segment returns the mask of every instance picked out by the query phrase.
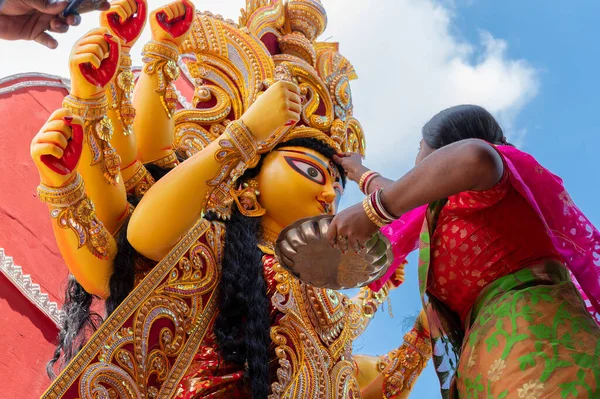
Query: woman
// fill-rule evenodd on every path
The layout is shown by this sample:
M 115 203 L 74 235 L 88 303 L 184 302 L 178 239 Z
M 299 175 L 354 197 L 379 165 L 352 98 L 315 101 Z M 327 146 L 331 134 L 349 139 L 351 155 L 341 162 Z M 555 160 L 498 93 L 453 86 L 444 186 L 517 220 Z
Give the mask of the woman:
M 421 293 L 431 331 L 434 357 L 444 397 L 542 398 L 599 395 L 600 328 L 591 316 L 569 274 L 569 268 L 581 284 L 595 315 L 600 310 L 597 263 L 600 234 L 570 200 L 559 179 L 527 155 L 507 144 L 501 128 L 491 114 L 479 106 L 464 105 L 447 109 L 434 116 L 422 129 L 423 136 L 415 167 L 395 183 L 365 169 L 360 163 L 360 157 L 344 154 L 338 158 L 352 180 L 359 182 L 368 196 L 363 202 L 339 213 L 332 223 L 328 238 L 343 249 L 358 247 L 380 228 L 392 240 L 398 261 L 414 248 L 416 240 L 420 238 L 419 276 Z M 426 216 L 426 222 L 419 238 L 416 228 Z

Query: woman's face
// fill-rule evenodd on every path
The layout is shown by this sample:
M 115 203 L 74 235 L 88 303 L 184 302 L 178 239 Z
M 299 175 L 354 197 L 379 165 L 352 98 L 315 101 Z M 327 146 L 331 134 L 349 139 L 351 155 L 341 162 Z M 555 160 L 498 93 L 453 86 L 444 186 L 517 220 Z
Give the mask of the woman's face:
M 416 158 L 415 163 L 416 166 L 419 163 L 429 155 L 436 150 L 432 148 L 422 139 L 421 140 L 419 146 L 419 151 Z
M 343 191 L 342 181 L 337 168 L 333 161 L 313 150 L 303 147 L 282 147 L 267 154 L 257 179 L 260 193 L 259 202 L 266 211 L 267 216 L 283 228 L 302 218 L 326 214 L 335 214 Z

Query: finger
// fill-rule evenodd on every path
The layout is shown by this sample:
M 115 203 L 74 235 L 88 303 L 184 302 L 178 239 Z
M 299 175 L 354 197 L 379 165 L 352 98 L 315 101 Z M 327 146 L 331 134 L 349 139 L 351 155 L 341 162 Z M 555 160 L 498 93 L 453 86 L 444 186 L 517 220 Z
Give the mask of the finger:
M 98 9 L 100 11 L 108 11 L 110 8 L 110 3 L 107 1 L 103 3 L 102 4 Z
M 290 111 L 288 111 L 287 115 L 287 119 L 288 121 L 286 125 L 290 125 L 296 123 L 300 120 L 300 114 L 296 112 Z
M 295 94 L 298 96 L 300 96 L 300 90 L 299 86 L 294 83 L 285 81 L 282 81 L 282 83 L 285 87 L 286 89 Z
M 52 131 L 61 132 L 65 138 L 67 140 L 71 138 L 71 128 L 64 123 L 64 118 L 61 119 L 48 122 L 44 127 L 44 131 L 48 132 Z
M 132 15 L 138 12 L 138 3 L 135 1 L 137 0 L 126 0 L 130 7 L 131 7 L 132 11 Z
M 331 222 L 328 228 L 327 236 L 327 240 L 328 240 L 331 246 L 335 246 L 337 242 L 336 243 L 337 235 L 337 217 L 334 217 L 334 218 Z
M 121 8 L 126 12 L 126 19 L 131 16 L 135 13 L 135 7 L 130 4 L 129 2 L 125 1 L 124 1 L 120 3 Z
M 32 152 L 35 159 L 39 159 L 42 155 L 49 155 L 54 157 L 58 159 L 61 159 L 64 153 L 63 149 L 62 149 L 57 146 L 53 144 L 45 143 L 40 143 L 35 145 Z
M 80 55 L 84 56 L 88 54 L 94 55 L 101 62 L 104 58 L 104 52 L 101 45 L 95 44 L 91 44 L 83 46 L 82 46 L 77 49 L 76 54 L 76 55 Z
M 62 12 L 67 6 L 68 2 L 64 1 L 53 2 L 45 0 L 30 0 L 27 5 L 31 6 L 32 8 L 41 12 L 42 13 L 52 15 L 56 15 Z
M 183 2 L 178 2 L 176 3 L 175 4 L 176 13 L 176 17 L 180 17 L 185 15 L 185 4 L 184 6 Z
M 113 7 L 111 10 L 111 12 L 115 12 L 119 17 L 119 21 L 123 24 L 128 17 L 126 10 L 122 7 L 120 6 L 116 6 L 118 7 Z
M 80 47 L 86 45 L 92 44 L 94 45 L 98 45 L 102 46 L 104 51 L 108 51 L 108 45 L 104 39 L 104 35 L 102 34 L 95 34 L 87 36 L 86 36 L 79 40 L 77 45 Z
M 295 103 L 291 102 L 290 104 L 289 102 L 288 109 L 291 111 L 295 113 L 300 114 L 301 110 L 302 110 L 300 104 Z
M 52 32 L 59 33 L 63 33 L 67 32 L 69 27 L 68 26 L 63 20 L 56 18 L 55 18 L 50 21 L 50 29 Z
M 349 238 L 346 236 L 340 233 L 338 233 L 337 240 L 337 247 L 344 253 L 348 252 L 349 244 Z
M 101 60 L 96 56 L 94 54 L 88 53 L 87 54 L 83 54 L 77 55 L 73 57 L 74 62 L 78 64 L 90 63 L 97 69 L 99 68 L 101 64 Z
M 300 96 L 297 95 L 293 93 L 289 92 L 288 93 L 288 101 L 291 102 L 295 103 L 299 105 L 301 105 L 301 100 Z
M 362 244 L 358 241 L 360 240 L 352 240 L 351 243 L 351 247 L 355 253 L 359 253 L 361 251 L 362 247 Z
M 81 21 L 81 16 L 77 14 L 71 14 L 67 16 L 66 21 L 67 25 L 73 26 L 77 26 L 80 25 Z
M 167 18 L 167 20 L 172 20 L 174 18 L 174 14 L 172 8 L 168 6 L 163 9 L 163 10 Z
M 41 32 L 38 36 L 35 37 L 34 41 L 47 47 L 51 49 L 56 49 L 58 45 L 58 42 L 52 36 L 45 32 Z
M 40 135 L 38 140 L 38 144 L 51 144 L 56 146 L 63 150 L 67 147 L 68 142 L 64 135 L 63 131 L 46 131 Z
M 58 109 L 52 113 L 48 119 L 48 123 L 52 121 L 61 120 L 65 117 L 69 117 L 72 116 L 72 111 L 66 108 L 60 108 Z

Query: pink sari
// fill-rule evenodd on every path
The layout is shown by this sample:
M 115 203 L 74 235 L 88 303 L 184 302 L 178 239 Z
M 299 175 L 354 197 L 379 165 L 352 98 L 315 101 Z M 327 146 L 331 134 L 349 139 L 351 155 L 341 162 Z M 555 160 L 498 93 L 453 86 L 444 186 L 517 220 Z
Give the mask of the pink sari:
M 600 233 L 577 207 L 573 202 L 563 185 L 562 180 L 539 164 L 532 156 L 509 146 L 497 146 L 496 148 L 504 159 L 510 173 L 511 184 L 526 199 L 542 220 L 555 248 L 572 274 L 574 283 L 580 291 L 590 313 L 600 324 Z M 395 257 L 394 262 L 384 276 L 370 285 L 372 290 L 379 290 L 410 252 L 418 248 L 419 233 L 423 224 L 426 209 L 426 204 L 409 212 L 393 223 L 382 228 L 381 232 L 392 242 Z

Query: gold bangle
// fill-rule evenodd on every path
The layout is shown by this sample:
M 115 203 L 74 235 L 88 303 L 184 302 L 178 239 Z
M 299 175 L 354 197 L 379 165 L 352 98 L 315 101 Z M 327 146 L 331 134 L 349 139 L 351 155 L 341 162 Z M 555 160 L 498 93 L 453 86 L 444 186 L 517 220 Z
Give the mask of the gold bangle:
M 373 223 L 378 227 L 382 227 L 386 225 L 387 223 L 381 218 L 380 218 L 372 207 L 369 197 L 367 197 L 363 200 L 362 205 L 363 203 L 363 208 L 370 221 Z
M 249 166 L 257 161 L 258 146 L 251 132 L 250 131 L 241 120 L 236 120 L 229 123 L 226 128 L 225 132 L 231 140 L 231 144 L 233 144 L 239 152 L 243 162 Z
M 85 196 L 85 189 L 83 180 L 78 172 L 72 181 L 61 187 L 51 187 L 41 184 L 37 187 L 38 199 L 42 202 L 44 202 L 54 207 L 62 208 L 70 206 L 79 201 Z
M 139 163 L 138 167 L 135 173 L 128 180 L 124 182 L 125 188 L 128 195 L 133 195 L 137 197 L 142 197 L 147 191 L 155 182 L 153 178 L 143 164 Z
M 168 169 L 172 169 L 179 165 L 179 161 L 177 157 L 175 152 L 171 149 L 170 153 L 154 161 L 148 162 L 153 164 L 162 168 Z
M 179 58 L 179 50 L 175 47 L 164 43 L 153 41 L 151 41 L 144 45 L 142 52 L 142 56 L 150 58 L 162 58 L 166 60 L 170 60 L 176 62 Z M 142 61 L 147 62 L 146 59 Z
M 108 109 L 108 100 L 105 94 L 97 99 L 87 100 L 76 97 L 72 95 L 68 95 L 63 99 L 62 106 L 70 110 L 75 115 L 80 117 L 85 120 L 95 120 L 103 118 L 106 114 Z
M 385 301 L 389 294 L 389 290 L 385 287 L 376 292 L 373 291 L 367 287 L 361 288 L 361 293 L 363 297 L 362 302 L 362 311 L 363 315 L 367 318 L 373 318 L 377 310 Z
M 377 172 L 376 172 L 369 170 L 364 173 L 361 176 L 359 180 L 359 189 L 366 195 L 368 195 L 368 186 L 372 180 L 381 175 Z

